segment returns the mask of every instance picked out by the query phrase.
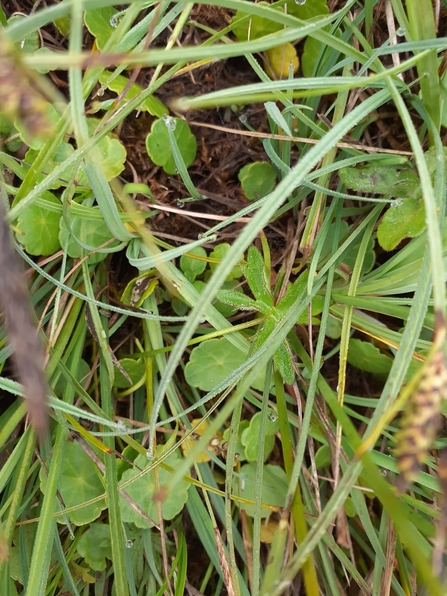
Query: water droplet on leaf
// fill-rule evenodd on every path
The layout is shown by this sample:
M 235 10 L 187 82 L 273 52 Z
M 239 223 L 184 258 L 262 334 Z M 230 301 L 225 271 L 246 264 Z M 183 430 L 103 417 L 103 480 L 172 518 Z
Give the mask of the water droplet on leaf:
M 274 423 L 275 422 L 277 421 L 278 417 L 275 412 L 270 412 L 268 415 L 269 420 Z
M 97 94 L 97 96 L 101 97 L 104 96 L 105 91 L 106 87 L 102 86 L 98 89 Z
M 172 117 L 166 114 L 162 116 L 162 118 L 168 128 L 173 131 L 176 127 L 176 122 L 175 118 Z
M 117 28 L 120 23 L 121 17 L 117 14 L 113 15 L 112 15 L 109 22 L 110 22 L 110 24 L 113 28 Z
M 396 30 L 396 34 L 398 37 L 402 37 L 405 36 L 406 32 L 405 28 L 401 27 L 400 27 Z
M 133 541 L 131 540 L 127 540 L 126 543 L 126 548 L 132 548 L 133 546 Z
M 306 0 L 295 0 L 295 4 L 298 4 L 296 5 L 301 6 L 305 4 L 306 2 Z

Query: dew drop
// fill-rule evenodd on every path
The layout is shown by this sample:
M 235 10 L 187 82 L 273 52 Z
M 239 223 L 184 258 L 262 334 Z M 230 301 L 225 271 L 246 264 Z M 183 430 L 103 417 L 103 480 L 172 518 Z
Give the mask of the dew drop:
M 181 199 L 177 199 L 176 204 L 178 208 L 183 208 L 185 204 L 184 203 Z
M 298 4 L 296 5 L 301 6 L 305 4 L 306 2 L 306 0 L 295 0 L 295 4 Z
M 23 49 L 25 45 L 25 39 L 23 39 L 20 43 L 20 48 Z
M 392 204 L 393 207 L 399 207 L 403 205 L 403 199 L 401 198 L 397 198 L 399 199 L 395 199 Z
M 248 120 L 246 115 L 244 114 L 243 114 L 239 117 L 239 121 L 244 124 L 247 123 Z
M 273 423 L 277 421 L 278 420 L 278 416 L 274 412 L 270 412 L 268 415 L 269 420 Z
M 168 128 L 173 131 L 176 127 L 176 122 L 175 118 L 172 117 L 166 114 L 162 116 L 162 118 Z
M 155 456 L 152 450 L 148 450 L 147 452 L 146 450 L 146 456 L 149 461 L 153 461 L 155 458 Z
M 121 420 L 120 419 L 117 423 L 117 432 L 124 434 L 126 433 L 127 429 L 127 427 L 125 423 Z
M 126 543 L 126 548 L 132 548 L 133 546 L 133 541 L 131 540 L 127 540 Z
M 204 239 L 205 235 L 203 233 L 199 233 L 198 236 L 198 240 L 200 240 Z
M 401 27 L 400 27 L 396 30 L 396 34 L 398 37 L 402 37 L 405 36 L 406 32 L 405 28 Z
M 97 92 L 97 96 L 100 97 L 104 96 L 105 91 L 106 87 L 105 86 L 101 86 L 98 90 Z
M 113 28 L 117 28 L 119 26 L 121 18 L 118 13 L 116 14 L 111 16 L 110 20 L 110 24 Z

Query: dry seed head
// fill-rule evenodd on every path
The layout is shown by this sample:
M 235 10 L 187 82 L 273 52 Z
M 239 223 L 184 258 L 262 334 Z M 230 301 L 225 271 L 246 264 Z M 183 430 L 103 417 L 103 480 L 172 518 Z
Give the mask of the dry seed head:
M 442 344 L 426 364 L 417 389 L 407 405 L 403 418 L 401 428 L 396 437 L 397 444 L 396 455 L 399 469 L 402 475 L 401 488 L 413 481 L 419 472 L 426 459 L 427 453 L 437 433 L 440 423 L 441 402 L 447 393 L 447 365 Z

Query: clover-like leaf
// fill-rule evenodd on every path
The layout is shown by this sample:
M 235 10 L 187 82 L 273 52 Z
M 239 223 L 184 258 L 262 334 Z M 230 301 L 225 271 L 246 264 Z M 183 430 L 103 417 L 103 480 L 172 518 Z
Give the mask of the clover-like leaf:
M 128 78 L 122 75 L 115 75 L 109 71 L 104 71 L 99 78 L 99 82 L 110 90 L 118 94 L 121 94 L 127 86 L 129 82 Z M 152 95 L 139 104 L 138 110 L 148 112 L 153 116 L 160 118 L 164 115 L 168 114 L 168 110 L 160 100 Z M 123 100 L 123 101 L 127 102 L 143 92 L 143 88 L 136 83 L 133 83 L 127 92 Z
M 207 264 L 206 258 L 207 256 L 206 250 L 202 247 L 198 246 L 191 249 L 180 257 L 180 267 L 189 281 L 194 281 L 196 277 L 203 273 L 206 268 Z
M 378 375 L 387 375 L 391 369 L 393 359 L 380 352 L 380 350 L 372 344 L 358 339 L 351 339 L 349 343 L 348 359 L 348 363 L 361 370 Z
M 222 243 L 215 246 L 213 250 L 209 255 L 210 259 L 221 261 L 223 259 L 230 248 L 230 244 L 226 243 Z M 233 279 L 239 279 L 244 274 L 240 265 L 236 265 L 227 277 L 225 281 L 230 281 Z M 210 261 L 209 266 L 210 270 L 213 271 L 217 268 L 218 264 L 214 262 Z M 240 260 L 241 262 L 243 259 L 243 255 L 241 255 Z
M 276 182 L 276 173 L 274 168 L 269 162 L 256 162 L 245 165 L 238 173 L 238 178 L 241 183 L 245 196 L 250 200 L 256 200 L 265 196 L 271 192 L 275 186 Z M 278 48 L 273 49 L 278 50 Z
M 245 449 L 245 453 L 247 461 L 256 461 L 259 449 L 259 438 L 262 412 L 258 412 L 252 418 L 248 426 L 241 434 L 241 442 Z M 265 431 L 264 462 L 273 449 L 275 442 L 275 435 L 279 429 L 279 425 L 276 419 L 271 421 L 268 417 L 266 424 Z
M 110 38 L 114 30 L 112 23 L 114 23 L 114 18 L 117 13 L 116 9 L 111 6 L 106 6 L 102 8 L 90 10 L 88 10 L 84 13 L 84 21 L 86 26 L 89 31 L 96 39 L 96 45 L 101 51 Z
M 101 571 L 105 570 L 107 564 L 106 559 L 112 560 L 112 555 L 110 529 L 108 524 L 93 522 L 82 536 L 77 544 L 77 552 L 83 557 L 93 570 L 97 571 Z
M 104 494 L 104 487 L 98 475 L 98 471 L 92 460 L 82 448 L 78 442 L 74 441 L 65 445 L 61 476 L 59 482 L 59 490 L 66 508 L 75 508 L 67 514 L 73 524 L 80 526 L 87 524 L 97 519 L 106 505 L 105 499 L 98 500 L 84 507 L 85 503 Z M 46 481 L 46 476 L 41 470 L 41 490 L 45 493 Z
M 159 524 L 158 507 L 153 498 L 157 488 L 154 476 L 154 471 L 149 471 L 141 477 L 139 469 L 127 469 L 122 476 L 122 482 L 126 482 L 137 476 L 140 476 L 125 488 L 126 494 L 153 520 Z M 167 493 L 161 505 L 163 519 L 170 520 L 180 513 L 187 501 L 189 484 L 183 479 L 176 484 L 176 489 Z M 153 525 L 138 513 L 124 497 L 120 495 L 122 520 L 128 523 L 133 523 L 140 528 L 149 528 Z M 171 472 L 160 466 L 157 472 L 160 487 L 167 484 L 172 476 Z M 164 464 L 174 469 L 179 465 L 181 459 L 176 451 L 164 460 Z M 139 468 L 143 469 L 149 465 L 149 461 L 141 455 L 136 458 L 135 463 Z
M 124 170 L 127 154 L 125 147 L 118 138 L 111 134 L 109 134 L 100 139 L 96 146 L 96 166 L 100 167 L 107 181 L 111 180 L 116 177 Z M 89 118 L 87 121 L 88 129 L 91 136 L 95 133 L 100 121 L 95 118 Z
M 42 182 L 47 176 L 52 171 L 71 156 L 74 152 L 74 147 L 68 143 L 62 142 L 56 149 L 52 155 L 47 157 L 41 171 L 36 175 L 36 182 Z M 74 176 L 75 171 L 74 167 L 71 167 L 62 174 L 61 178 L 55 181 L 50 188 L 55 189 L 67 184 L 67 180 Z M 39 153 L 39 151 L 31 148 L 26 152 L 24 160 L 27 165 L 32 165 Z M 82 184 L 87 181 L 86 175 L 83 180 L 77 179 L 78 184 Z
M 149 156 L 155 165 L 162 167 L 167 174 L 174 175 L 177 169 L 171 146 L 167 125 L 163 119 L 158 119 L 151 125 L 151 130 L 146 139 L 146 149 Z M 172 130 L 180 152 L 186 167 L 189 167 L 193 162 L 195 158 L 197 149 L 197 142 L 188 125 L 185 121 L 179 118 L 171 118 L 172 125 Z
M 18 240 L 24 245 L 25 249 L 29 254 L 37 256 L 46 256 L 54 254 L 60 247 L 59 234 L 59 224 L 61 217 L 61 201 L 51 193 L 47 191 L 42 194 L 41 198 L 47 203 L 49 208 L 47 208 L 36 203 L 28 206 L 19 216 L 17 225 L 20 232 L 17 235 Z M 56 209 L 51 209 L 51 205 L 56 206 Z
M 288 487 L 287 478 L 284 470 L 280 467 L 275 465 L 268 464 L 264 465 L 263 476 L 263 482 L 261 494 L 262 505 L 264 504 L 280 508 L 284 507 Z M 234 489 L 236 495 L 253 502 L 255 501 L 255 490 L 256 464 L 251 462 L 243 465 L 240 471 L 240 482 L 235 484 Z M 246 511 L 248 515 L 255 516 L 255 506 L 250 504 L 243 503 L 236 500 L 235 502 L 238 507 Z M 272 508 L 261 508 L 261 518 L 269 516 L 272 512 Z
M 221 339 L 213 339 L 204 341 L 192 350 L 189 361 L 185 368 L 185 378 L 189 385 L 199 388 L 204 391 L 209 391 L 213 389 L 226 377 L 246 361 L 246 355 L 237 349 L 224 338 Z
M 377 230 L 377 238 L 380 245 L 383 249 L 389 251 L 394 249 L 403 239 L 416 237 L 422 233 L 426 227 L 425 216 L 425 209 L 423 201 L 410 198 L 404 199 L 396 199 L 385 214 Z
M 232 18 L 233 32 L 238 40 L 239 41 L 247 41 L 247 39 L 253 40 L 278 31 L 284 27 L 280 24 L 275 22 L 268 18 L 251 15 L 245 12 L 237 11 L 236 15 Z M 259 5 L 270 8 L 270 4 L 262 1 Z
M 50 133 L 55 130 L 60 120 L 60 116 L 52 104 L 46 101 L 41 96 L 35 98 L 35 104 L 38 103 L 38 105 L 33 105 L 34 111 L 39 112 L 39 118 L 45 121 L 45 124 L 48 128 L 45 135 L 37 135 L 32 132 L 27 121 L 19 115 L 14 120 L 14 124 L 23 142 L 29 147 L 36 150 L 40 150 L 47 140 Z
M 125 371 L 132 381 L 133 385 L 139 382 L 146 375 L 145 363 L 143 359 L 124 358 L 119 361 L 121 366 Z M 115 372 L 115 376 L 113 386 L 117 388 L 125 389 L 129 389 L 129 381 L 118 368 Z
M 40 43 L 40 39 L 39 34 L 37 30 L 32 30 L 23 37 L 18 44 L 16 45 L 20 47 L 20 51 L 24 53 L 34 54 L 38 50 Z M 8 25 L 9 25 L 27 18 L 26 14 L 15 14 L 8 19 Z
M 59 238 L 61 245 L 70 257 L 75 258 L 81 258 L 84 251 L 82 247 L 76 240 L 77 238 L 88 247 L 84 252 L 98 248 L 108 242 L 107 249 L 117 246 L 120 243 L 114 239 L 105 222 L 102 218 L 94 217 L 90 218 L 82 217 L 73 217 L 70 219 L 72 234 L 67 228 L 63 218 L 60 219 L 60 227 Z M 97 251 L 89 257 L 89 263 L 94 264 L 103 260 L 107 257 L 107 253 Z M 92 215 L 100 212 L 99 207 L 91 207 Z

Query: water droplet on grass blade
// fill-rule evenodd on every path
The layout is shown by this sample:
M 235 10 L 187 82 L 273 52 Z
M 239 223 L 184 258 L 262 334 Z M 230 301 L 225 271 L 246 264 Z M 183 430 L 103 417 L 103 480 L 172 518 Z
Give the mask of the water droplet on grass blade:
M 117 28 L 119 26 L 121 19 L 121 17 L 118 12 L 117 14 L 111 16 L 110 19 L 110 24 L 113 28 Z
M 398 37 L 402 37 L 405 36 L 406 32 L 405 28 L 401 27 L 400 27 L 396 30 L 396 34 Z
M 181 199 L 177 199 L 176 204 L 178 208 L 183 208 L 185 204 L 184 203 Z
M 97 96 L 100 97 L 104 96 L 105 91 L 106 87 L 102 86 L 98 89 L 97 94 Z
M 152 450 L 148 450 L 147 452 L 146 450 L 146 456 L 149 461 L 153 461 L 155 459 L 155 455 L 153 451 Z
M 176 127 L 176 122 L 175 118 L 172 117 L 166 114 L 162 116 L 162 118 L 168 128 L 173 131 Z

